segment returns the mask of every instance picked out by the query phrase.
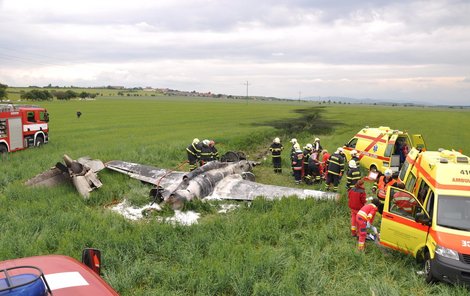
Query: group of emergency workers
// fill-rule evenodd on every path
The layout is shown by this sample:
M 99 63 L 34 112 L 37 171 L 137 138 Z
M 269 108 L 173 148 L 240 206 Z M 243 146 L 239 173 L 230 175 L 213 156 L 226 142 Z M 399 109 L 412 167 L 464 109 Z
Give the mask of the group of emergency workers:
M 215 141 L 213 140 L 204 139 L 202 142 L 198 138 L 194 138 L 192 142 L 186 149 L 189 166 L 189 170 L 191 171 L 195 169 L 199 166 L 201 166 L 211 161 L 219 160 L 219 154 L 217 149 L 215 146 Z
M 376 179 L 371 192 L 377 196 L 367 198 L 364 182 L 369 177 L 363 177 L 359 168 L 360 156 L 356 150 L 350 151 L 351 159 L 347 164 L 346 181 L 346 186 L 348 193 L 348 205 L 350 209 L 351 217 L 351 235 L 359 240 L 357 246 L 359 251 L 364 251 L 367 234 L 367 230 L 370 229 L 378 236 L 377 228 L 373 226 L 374 219 L 377 212 L 382 213 L 385 196 L 388 186 L 400 187 L 404 186 L 393 178 L 392 170 L 388 169 L 380 177 Z M 337 192 L 340 183 L 345 170 L 345 165 L 346 159 L 343 148 L 339 147 L 334 153 L 330 155 L 327 150 L 322 148 L 319 138 L 315 138 L 313 144 L 308 144 L 302 149 L 296 138 L 291 138 L 290 143 L 292 144 L 290 156 L 291 158 L 291 166 L 296 185 L 302 183 L 302 179 L 306 184 L 318 184 L 325 179 L 325 186 L 323 190 Z M 275 173 L 282 173 L 282 164 L 281 153 L 283 149 L 280 138 L 276 137 L 271 145 L 269 149 L 272 155 L 272 160 Z

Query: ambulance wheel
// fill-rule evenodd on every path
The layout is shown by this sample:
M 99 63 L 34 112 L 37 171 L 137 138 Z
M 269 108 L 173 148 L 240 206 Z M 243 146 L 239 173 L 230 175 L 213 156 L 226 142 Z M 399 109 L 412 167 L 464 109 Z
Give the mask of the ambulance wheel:
M 424 265 L 425 281 L 430 284 L 436 282 L 436 280 L 432 273 L 431 269 L 432 261 L 431 259 L 428 251 L 426 251 L 424 261 Z
M 41 137 L 37 137 L 35 146 L 37 147 L 41 147 L 44 143 L 44 139 Z
M 370 171 L 375 172 L 377 172 L 377 167 L 374 165 L 373 164 L 370 168 Z

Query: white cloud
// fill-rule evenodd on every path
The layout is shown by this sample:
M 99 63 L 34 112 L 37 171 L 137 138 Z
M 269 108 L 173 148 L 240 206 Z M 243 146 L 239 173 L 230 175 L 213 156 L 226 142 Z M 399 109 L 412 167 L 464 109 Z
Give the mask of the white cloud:
M 323 1 L 319 4 L 311 1 L 237 1 L 185 0 L 163 1 L 140 0 L 132 1 L 28 1 L 4 0 L 0 6 L 0 82 L 12 85 L 82 84 L 86 86 L 115 84 L 119 85 L 164 87 L 238 94 L 245 92 L 242 82 L 250 80 L 253 94 L 295 98 L 300 90 L 307 96 L 326 96 L 330 95 L 387 98 L 403 97 L 418 100 L 437 100 L 442 93 L 449 93 L 456 102 L 467 102 L 470 92 L 468 84 L 458 82 L 467 81 L 470 58 L 470 4 L 465 1 L 360 1 Z

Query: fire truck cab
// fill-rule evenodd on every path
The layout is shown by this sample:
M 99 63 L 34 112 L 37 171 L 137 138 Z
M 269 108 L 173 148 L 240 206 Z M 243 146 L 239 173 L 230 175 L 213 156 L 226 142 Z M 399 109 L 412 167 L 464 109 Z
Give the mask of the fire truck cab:
M 28 148 L 29 147 L 37 147 L 48 142 L 49 136 L 48 138 L 49 126 L 48 128 L 49 115 L 46 109 L 36 106 L 17 105 L 7 104 L 0 104 L 0 153 L 11 152 Z
M 422 136 L 418 134 L 414 135 L 409 134 L 405 131 L 394 130 L 389 127 L 382 126 L 377 128 L 366 127 L 362 129 L 347 143 L 343 147 L 347 161 L 351 159 L 350 151 L 357 150 L 360 161 L 360 165 L 369 170 L 384 173 L 386 169 L 390 169 L 397 174 L 404 161 L 409 150 L 413 147 L 423 150 L 425 146 L 424 140 Z
M 420 261 L 424 262 L 424 269 L 427 282 L 440 281 L 455 283 L 461 283 L 470 285 L 470 158 L 458 152 L 446 150 L 421 152 L 413 148 L 409 153 L 399 173 L 399 178 L 405 185 L 405 190 L 393 187 L 388 188 L 383 210 L 380 237 L 380 244 L 410 254 Z

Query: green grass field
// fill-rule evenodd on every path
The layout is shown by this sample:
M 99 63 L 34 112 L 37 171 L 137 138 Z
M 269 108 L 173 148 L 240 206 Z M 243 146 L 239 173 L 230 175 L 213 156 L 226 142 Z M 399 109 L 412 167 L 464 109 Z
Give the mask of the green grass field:
M 98 174 L 104 186 L 91 194 L 90 200 L 83 200 L 69 184 L 50 189 L 24 187 L 24 181 L 54 165 L 65 153 L 74 158 L 86 155 L 106 161 L 117 159 L 170 168 L 180 165 L 186 159 L 185 149 L 194 137 L 215 139 L 220 153 L 230 150 L 244 150 L 252 160 L 263 154 L 274 136 L 281 136 L 285 147 L 283 175 L 273 175 L 269 158 L 254 170 L 258 181 L 293 187 L 287 158 L 290 138 L 297 137 L 303 145 L 319 135 L 323 146 L 331 151 L 347 142 L 361 127 L 383 125 L 423 134 L 429 149 L 454 148 L 470 154 L 470 131 L 463 129 L 470 124 L 470 113 L 466 110 L 345 105 L 326 106 L 301 102 L 269 102 L 165 97 L 111 98 L 105 96 L 94 101 L 47 102 L 39 104 L 48 108 L 50 115 L 50 143 L 39 149 L 30 149 L 9 154 L 0 161 L 0 221 L 2 228 L 0 243 L 0 260 L 43 254 L 63 254 L 78 258 L 83 247 L 95 247 L 103 250 L 103 276 L 122 295 L 431 295 L 469 295 L 465 288 L 442 284 L 428 286 L 417 272 L 422 268 L 410 257 L 369 244 L 365 254 L 355 253 L 355 242 L 349 235 L 349 212 L 344 195 L 340 202 L 288 199 L 272 202 L 257 200 L 250 204 L 240 202 L 240 208 L 227 214 L 217 214 L 218 202 L 195 202 L 187 207 L 204 214 L 196 226 L 176 226 L 157 222 L 153 220 L 132 222 L 109 210 L 106 206 L 141 193 L 145 197 L 150 187 L 118 173 L 103 171 Z M 322 107 L 321 117 L 327 122 L 335 123 L 333 133 L 300 131 L 294 134 L 273 128 L 268 122 L 301 117 L 295 110 L 310 107 Z M 79 120 L 75 115 L 77 109 L 84 113 Z

